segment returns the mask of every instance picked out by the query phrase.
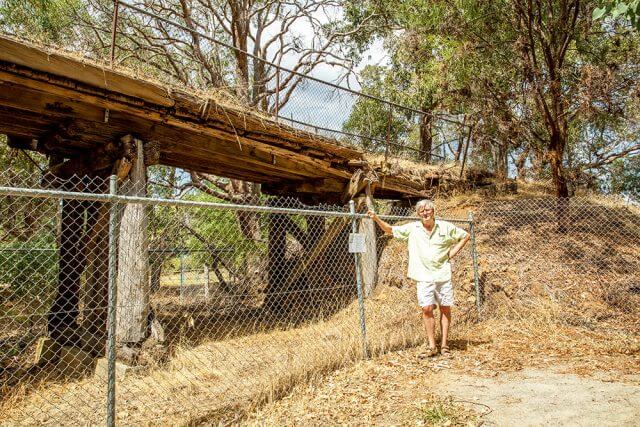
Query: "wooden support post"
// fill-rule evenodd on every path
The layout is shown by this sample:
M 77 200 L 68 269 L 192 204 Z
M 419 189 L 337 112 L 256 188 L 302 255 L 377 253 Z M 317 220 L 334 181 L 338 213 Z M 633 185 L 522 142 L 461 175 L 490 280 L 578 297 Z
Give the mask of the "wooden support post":
M 282 293 L 286 279 L 285 259 L 286 251 L 286 229 L 284 223 L 282 214 L 276 214 L 270 213 L 268 220 L 268 282 L 266 308 L 276 313 L 280 313 L 283 311 L 282 302 L 283 297 Z
M 59 242 L 59 258 L 58 287 L 56 296 L 48 315 L 48 331 L 51 337 L 63 344 L 71 344 L 78 338 L 75 334 L 77 326 L 80 280 L 85 265 L 82 247 L 82 240 L 84 229 L 84 223 L 85 203 L 79 200 L 63 199 L 62 206 Z M 65 190 L 71 191 L 75 190 L 67 182 Z
M 108 256 L 109 234 L 109 204 L 101 202 L 90 202 L 87 208 L 87 225 L 85 253 L 87 270 L 83 298 L 83 308 L 84 316 L 82 341 L 84 350 L 96 354 L 103 350 L 106 337 L 106 328 L 108 297 Z M 106 181 L 91 188 L 104 193 L 106 190 Z
M 149 330 L 149 286 L 149 263 L 147 225 L 148 219 L 145 205 L 130 203 L 123 206 L 119 230 L 117 289 L 117 309 L 116 338 L 119 353 L 126 359 L 130 358 L 127 351 L 120 351 L 127 347 L 131 350 L 135 348 L 147 338 Z M 135 196 L 146 196 L 146 172 L 142 142 L 128 137 L 124 142 L 130 144 L 134 144 L 136 156 L 129 174 L 129 179 L 122 187 L 120 194 Z
M 314 247 L 302 258 L 299 259 L 286 279 L 287 289 L 295 283 L 303 274 L 306 270 L 308 266 L 313 264 L 324 252 L 327 247 L 335 240 L 349 223 L 349 218 L 334 218 L 318 240 Z
M 326 221 L 326 218 L 322 216 L 308 216 L 307 219 L 307 240 L 309 241 L 308 246 L 310 248 L 314 248 L 321 237 L 324 233 Z
M 376 225 L 372 220 L 368 219 L 360 220 L 358 232 L 365 234 L 366 252 L 361 254 L 360 258 L 363 283 L 364 296 L 368 297 L 372 294 L 377 282 L 378 259 L 377 248 L 377 242 Z M 375 206 L 370 182 L 367 182 L 365 194 L 358 203 L 364 203 L 368 209 L 375 210 Z

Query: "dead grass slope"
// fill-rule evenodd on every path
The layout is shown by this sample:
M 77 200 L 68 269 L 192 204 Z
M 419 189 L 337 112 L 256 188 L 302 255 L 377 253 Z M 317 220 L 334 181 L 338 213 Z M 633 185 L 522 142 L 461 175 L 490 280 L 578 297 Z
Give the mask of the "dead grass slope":
M 566 233 L 558 232 L 556 201 L 544 195 L 544 186 L 524 185 L 525 195 L 490 199 L 463 195 L 439 202 L 440 214 L 449 217 L 465 217 L 469 211 L 474 211 L 477 222 L 480 285 L 484 308 L 477 314 L 471 266 L 468 254 L 464 253 L 455 261 L 454 278 L 457 295 L 457 323 L 454 327 L 455 345 L 466 350 L 459 367 L 465 369 L 476 369 L 480 366 L 492 366 L 496 370 L 519 369 L 523 367 L 550 364 L 563 360 L 578 373 L 587 374 L 602 371 L 624 374 L 633 373 L 640 364 L 640 211 L 617 199 L 598 196 L 581 196 L 571 200 L 567 211 L 569 227 Z M 380 269 L 380 286 L 411 286 L 403 274 L 406 263 L 406 250 L 400 242 L 389 242 L 382 255 Z
M 452 345 L 459 354 L 451 363 L 454 368 L 485 374 L 562 362 L 576 373 L 589 374 L 596 371 L 623 374 L 635 372 L 640 361 L 639 315 L 638 213 L 627 206 L 607 199 L 585 198 L 573 202 L 569 232 L 559 235 L 555 228 L 554 206 L 543 198 L 487 200 L 463 196 L 439 203 L 441 215 L 465 218 L 468 211 L 475 211 L 478 222 L 478 246 L 483 303 L 482 312 L 477 314 L 472 270 L 468 248 L 455 260 L 454 275 L 458 303 Z M 199 341 L 198 345 L 179 347 L 168 365 L 117 381 L 118 425 L 237 421 L 262 402 L 283 396 L 291 387 L 363 357 L 358 304 L 354 300 L 348 307 L 322 320 L 272 329 L 225 339 Z M 383 248 L 379 270 L 379 284 L 376 294 L 366 301 L 366 329 L 369 353 L 374 355 L 422 343 L 423 333 L 413 287 L 405 280 L 406 252 L 403 244 L 393 240 Z M 106 384 L 103 378 L 89 377 L 79 380 L 47 381 L 15 391 L 0 404 L 0 425 L 60 425 L 99 424 L 104 422 Z

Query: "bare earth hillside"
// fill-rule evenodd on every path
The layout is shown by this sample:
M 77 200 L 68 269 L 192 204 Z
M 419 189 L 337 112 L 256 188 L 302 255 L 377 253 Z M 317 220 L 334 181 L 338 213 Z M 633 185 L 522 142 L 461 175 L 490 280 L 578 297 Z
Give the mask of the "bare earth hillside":
M 454 328 L 452 358 L 419 359 L 420 348 L 387 355 L 332 374 L 322 382 L 299 390 L 252 415 L 251 423 L 300 425 L 353 424 L 406 425 L 412 424 L 459 425 L 483 423 L 502 425 L 579 424 L 634 425 L 640 415 L 640 267 L 639 250 L 640 216 L 635 208 L 606 198 L 580 198 L 571 201 L 563 219 L 568 229 L 559 233 L 557 204 L 552 200 L 537 197 L 490 200 L 460 197 L 440 204 L 441 217 L 465 218 L 468 211 L 474 211 L 478 222 L 478 245 L 482 308 L 478 314 L 471 265 L 465 254 L 455 262 L 454 273 L 458 304 Z M 415 306 L 412 283 L 404 277 L 407 255 L 403 242 L 389 241 L 381 254 L 379 292 L 370 305 L 377 305 L 382 320 L 404 313 L 399 330 L 413 327 L 419 336 L 420 314 Z M 382 326 L 368 324 L 373 331 Z

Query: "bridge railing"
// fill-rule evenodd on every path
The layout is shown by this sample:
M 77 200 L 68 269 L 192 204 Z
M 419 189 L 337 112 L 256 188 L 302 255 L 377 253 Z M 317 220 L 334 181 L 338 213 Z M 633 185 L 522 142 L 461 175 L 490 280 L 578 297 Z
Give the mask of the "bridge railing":
M 107 2 L 92 0 L 62 0 L 54 18 L 64 23 L 48 31 L 41 22 L 29 23 L 29 18 L 17 9 L 0 11 L 0 25 L 2 31 L 37 41 L 56 44 L 66 50 L 88 56 L 120 70 L 198 92 L 204 99 L 227 99 L 251 110 L 256 110 L 284 124 L 329 138 L 341 143 L 356 147 L 372 155 L 374 160 L 388 160 L 391 156 L 432 163 L 461 159 L 468 143 L 468 133 L 461 117 L 411 107 L 389 99 L 380 83 L 358 83 L 353 67 L 330 56 L 330 52 L 311 54 L 292 39 L 283 49 L 293 51 L 275 56 L 273 52 L 254 50 L 249 45 L 243 50 L 231 43 L 225 33 L 211 25 L 203 12 L 192 12 L 188 15 L 159 1 L 150 3 L 135 0 Z M 42 28 L 38 33 L 32 28 Z

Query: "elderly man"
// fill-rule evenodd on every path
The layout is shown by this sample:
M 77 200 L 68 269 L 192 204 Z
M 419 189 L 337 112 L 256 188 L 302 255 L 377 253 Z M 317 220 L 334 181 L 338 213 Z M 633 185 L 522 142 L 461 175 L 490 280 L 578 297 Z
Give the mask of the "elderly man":
M 369 211 L 368 216 L 373 219 L 386 234 L 391 234 L 396 238 L 407 241 L 409 258 L 408 269 L 408 277 L 417 283 L 417 300 L 422 309 L 422 315 L 428 341 L 427 357 L 436 355 L 434 307 L 438 304 L 440 309 L 440 321 L 442 337 L 441 348 L 441 354 L 448 355 L 449 349 L 447 341 L 449 327 L 451 320 L 451 307 L 454 303 L 454 295 L 451 279 L 451 268 L 450 259 L 454 258 L 469 240 L 469 234 L 462 229 L 446 221 L 436 220 L 433 201 L 428 200 L 421 200 L 416 205 L 416 211 L 421 220 L 412 222 L 399 226 L 392 226 L 378 217 L 375 212 Z

